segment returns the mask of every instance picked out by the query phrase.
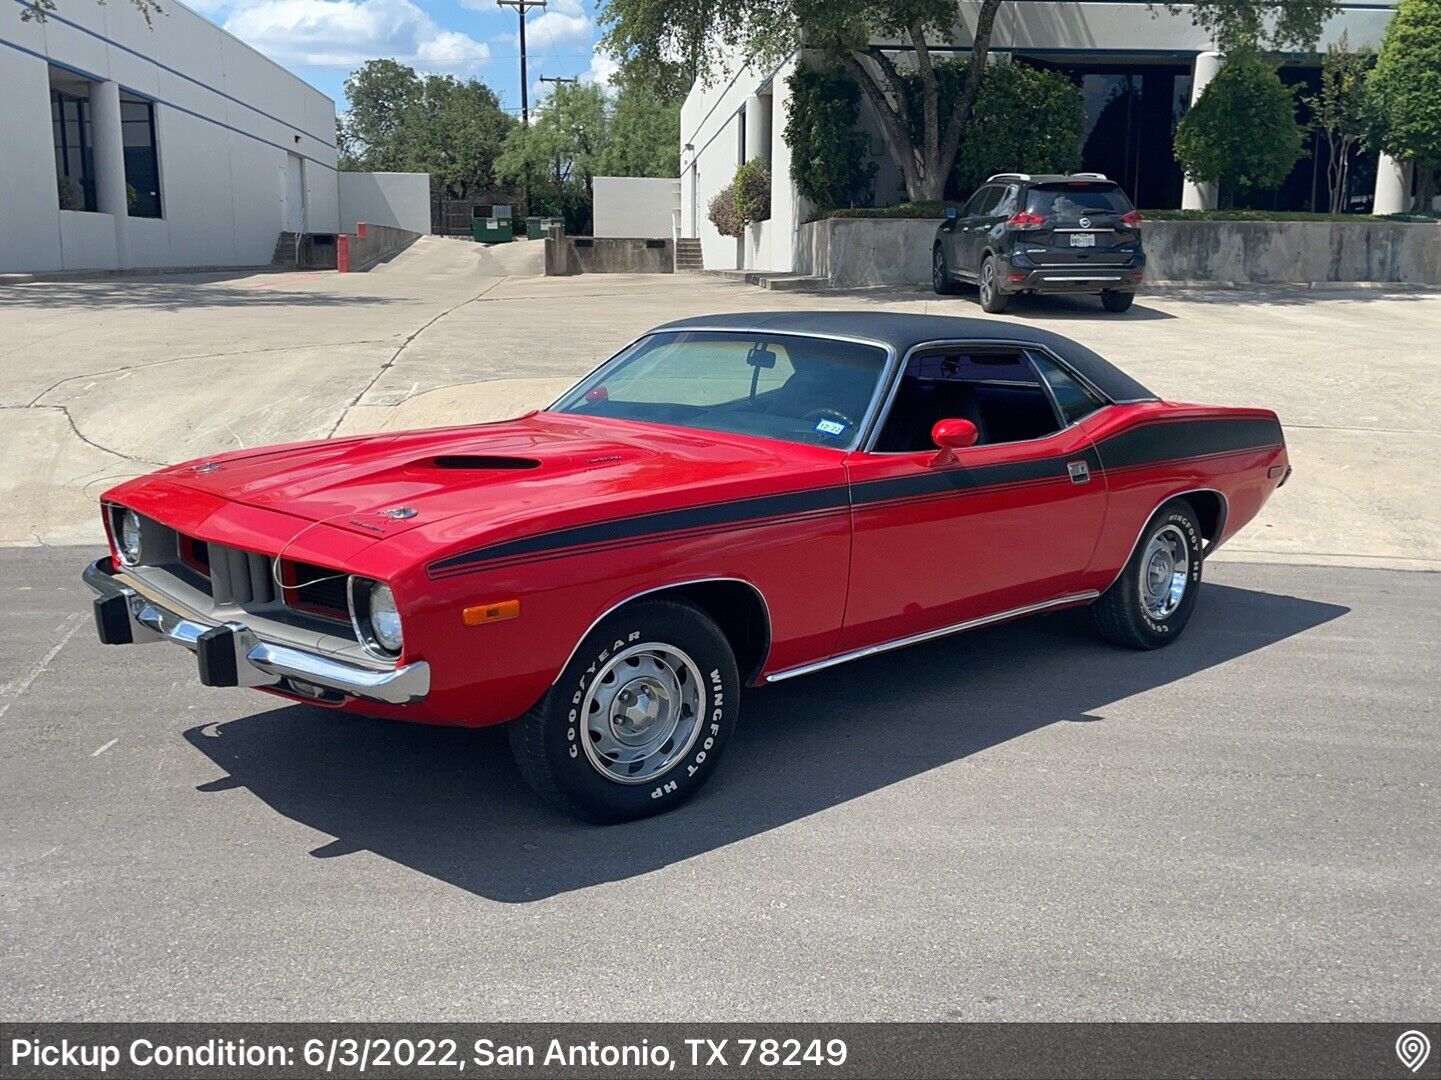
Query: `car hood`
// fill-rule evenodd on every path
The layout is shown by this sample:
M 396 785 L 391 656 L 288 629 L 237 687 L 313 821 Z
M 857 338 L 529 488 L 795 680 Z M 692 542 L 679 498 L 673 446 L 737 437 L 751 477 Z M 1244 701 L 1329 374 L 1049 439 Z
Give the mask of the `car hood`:
M 234 502 L 380 539 L 461 515 L 480 514 L 492 524 L 544 517 L 581 504 L 603 506 L 692 487 L 702 499 L 720 481 L 805 470 L 815 456 L 834 457 L 837 452 L 761 439 L 630 422 L 534 412 L 510 422 L 320 441 L 230 454 L 177 466 L 163 473 L 170 483 Z

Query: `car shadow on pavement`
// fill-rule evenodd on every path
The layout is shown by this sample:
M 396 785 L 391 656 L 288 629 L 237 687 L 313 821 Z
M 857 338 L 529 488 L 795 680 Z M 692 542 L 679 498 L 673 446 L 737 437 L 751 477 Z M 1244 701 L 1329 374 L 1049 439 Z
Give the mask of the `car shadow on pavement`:
M 738 733 L 715 777 L 693 802 L 666 816 L 603 828 L 578 824 L 541 804 L 516 774 L 502 729 L 469 731 L 360 719 L 297 704 L 227 722 L 211 733 L 197 726 L 186 739 L 228 775 L 200 788 L 203 792 L 244 787 L 278 813 L 337 839 L 309 853 L 323 859 L 365 850 L 470 892 L 501 902 L 528 902 L 606 882 L 631 878 L 779 827 L 1056 723 L 1103 721 L 1106 705 L 1169 684 L 1283 641 L 1348 613 L 1344 606 L 1209 583 L 1186 638 L 1171 648 L 1141 654 L 1104 645 L 1090 634 L 1085 611 L 1066 612 L 916 646 L 746 694 Z

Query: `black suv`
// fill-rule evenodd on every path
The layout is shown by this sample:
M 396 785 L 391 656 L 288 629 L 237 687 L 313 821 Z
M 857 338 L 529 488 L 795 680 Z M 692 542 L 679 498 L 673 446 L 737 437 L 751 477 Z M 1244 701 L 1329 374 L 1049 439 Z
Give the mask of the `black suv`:
M 1122 312 L 1130 308 L 1137 287 L 1143 279 L 1145 261 L 1140 234 L 1141 217 L 1121 188 L 1101 174 L 1031 175 L 1017 173 L 993 175 L 958 211 L 952 207 L 937 230 L 932 257 L 933 286 L 937 293 L 952 293 L 960 280 L 977 284 L 981 306 L 987 312 L 1002 312 L 1016 293 L 1099 293 L 1106 311 Z

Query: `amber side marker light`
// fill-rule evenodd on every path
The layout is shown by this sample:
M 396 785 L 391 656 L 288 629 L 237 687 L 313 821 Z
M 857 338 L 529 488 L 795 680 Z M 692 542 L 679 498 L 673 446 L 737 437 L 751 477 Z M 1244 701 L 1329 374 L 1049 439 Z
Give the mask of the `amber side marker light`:
M 462 620 L 465 626 L 477 626 L 492 622 L 508 620 L 518 617 L 520 613 L 520 600 L 514 599 L 493 603 L 466 607 L 462 612 Z

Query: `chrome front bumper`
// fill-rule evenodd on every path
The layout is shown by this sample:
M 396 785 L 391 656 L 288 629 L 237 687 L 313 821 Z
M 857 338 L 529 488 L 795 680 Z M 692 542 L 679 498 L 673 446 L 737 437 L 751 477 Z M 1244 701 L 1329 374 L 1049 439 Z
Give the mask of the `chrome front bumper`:
M 234 621 L 217 624 L 200 623 L 170 610 L 117 580 L 111 572 L 109 557 L 86 566 L 82 579 L 96 594 L 95 615 L 100 641 L 107 644 L 145 644 L 169 640 L 196 653 L 202 684 L 216 686 L 274 687 L 317 700 L 338 694 L 398 706 L 424 700 L 430 689 L 430 667 L 424 660 L 387 670 L 372 670 L 289 645 L 261 640 L 249 626 Z

